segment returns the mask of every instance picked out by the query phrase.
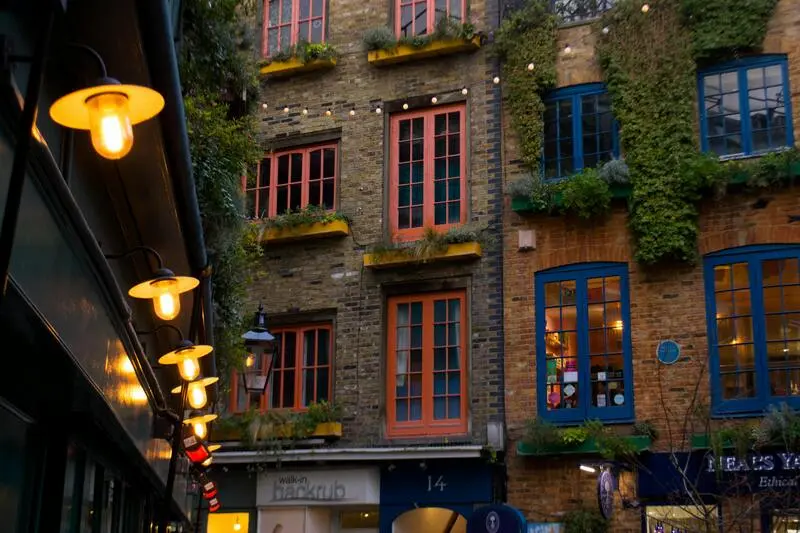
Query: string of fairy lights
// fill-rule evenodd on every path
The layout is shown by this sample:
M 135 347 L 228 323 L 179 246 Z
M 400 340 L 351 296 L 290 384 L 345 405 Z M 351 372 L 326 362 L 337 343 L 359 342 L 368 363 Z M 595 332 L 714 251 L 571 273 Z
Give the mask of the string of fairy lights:
M 469 94 L 470 90 L 470 86 L 463 86 L 462 88 L 439 92 L 438 94 L 431 97 L 430 101 L 433 106 L 440 102 L 440 97 L 459 92 L 465 96 Z M 293 108 L 301 107 L 300 115 L 303 117 L 315 116 L 311 112 L 308 106 L 301 106 L 297 104 L 285 104 L 275 108 L 282 109 L 283 115 L 289 115 Z M 384 106 L 382 101 L 374 101 L 369 103 L 369 112 L 380 115 L 384 112 Z M 357 115 L 358 105 L 348 105 L 342 107 L 343 113 L 347 118 L 352 118 Z M 341 116 L 334 111 L 334 107 L 328 106 L 317 116 L 323 116 L 327 118 L 335 118 Z M 572 55 L 573 51 L 571 44 L 566 44 L 562 50 L 562 53 L 567 56 Z M 641 13 L 648 13 L 651 8 L 648 3 L 644 3 L 641 7 Z M 491 80 L 492 85 L 499 85 L 502 79 L 496 75 Z M 535 62 L 527 63 L 527 70 L 531 72 L 535 71 Z M 268 103 L 264 102 L 261 106 L 264 112 L 269 111 L 270 107 Z M 607 26 L 602 28 L 602 34 L 607 35 L 611 29 Z M 410 106 L 408 103 L 402 103 L 403 110 L 408 110 Z

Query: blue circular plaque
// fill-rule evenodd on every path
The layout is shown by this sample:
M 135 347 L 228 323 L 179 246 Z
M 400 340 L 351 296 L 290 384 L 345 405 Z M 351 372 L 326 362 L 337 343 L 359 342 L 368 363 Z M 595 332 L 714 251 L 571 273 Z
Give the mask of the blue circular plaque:
M 680 345 L 675 340 L 663 340 L 658 344 L 657 351 L 657 358 L 661 363 L 671 365 L 678 361 L 681 351 Z
M 612 517 L 614 508 L 614 493 L 616 489 L 616 479 L 614 475 L 611 471 L 606 469 L 602 471 L 598 477 L 597 497 L 600 510 L 603 517 L 608 520 Z

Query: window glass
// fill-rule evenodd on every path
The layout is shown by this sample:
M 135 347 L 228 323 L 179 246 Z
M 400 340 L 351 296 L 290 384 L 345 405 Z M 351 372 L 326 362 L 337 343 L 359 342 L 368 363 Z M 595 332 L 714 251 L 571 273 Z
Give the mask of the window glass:
M 585 21 L 597 18 L 603 13 L 614 6 L 614 0 L 594 0 L 590 1 L 582 0 L 552 0 L 554 12 L 562 23 L 572 23 Z
M 702 506 L 688 505 L 686 506 L 646 506 L 645 511 L 647 533 L 670 533 L 678 531 L 687 533 L 692 532 L 708 531 L 710 529 L 716 530 L 718 522 L 718 511 L 716 506 Z
M 464 20 L 465 0 L 395 0 L 395 18 L 396 22 L 395 29 L 398 37 L 413 37 L 433 33 L 439 22 L 447 17 L 460 24 Z
M 22 531 L 27 518 L 25 514 L 25 501 L 21 496 L 26 493 L 26 448 L 28 444 L 28 424 L 0 402 L 0 448 L 3 452 L 0 456 L 0 515 L 7 531 Z
M 753 154 L 779 149 L 793 144 L 788 108 L 789 83 L 786 74 L 786 58 L 777 56 L 766 56 L 745 60 L 702 74 L 700 86 L 702 102 L 701 112 L 704 148 L 722 157 Z
M 324 42 L 326 21 L 325 2 L 321 0 L 270 0 L 265 13 L 263 55 L 267 57 L 286 50 L 300 42 L 319 43 Z

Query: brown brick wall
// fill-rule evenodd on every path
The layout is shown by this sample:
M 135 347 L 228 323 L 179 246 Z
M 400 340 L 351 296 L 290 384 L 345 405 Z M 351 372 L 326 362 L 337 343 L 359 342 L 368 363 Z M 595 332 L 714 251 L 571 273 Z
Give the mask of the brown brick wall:
M 584 222 L 570 217 L 538 216 L 521 217 L 513 212 L 507 197 L 504 220 L 504 253 L 506 418 L 511 442 L 508 463 L 508 501 L 533 520 L 556 521 L 558 513 L 582 506 L 596 507 L 595 478 L 579 470 L 576 457 L 536 458 L 515 456 L 514 447 L 522 433 L 525 421 L 537 414 L 533 278 L 537 271 L 566 264 L 593 261 L 623 261 L 629 264 L 635 414 L 637 420 L 651 420 L 662 435 L 653 448 L 657 451 L 684 445 L 681 429 L 696 390 L 701 401 L 708 402 L 709 377 L 705 364 L 707 358 L 706 317 L 702 266 L 675 266 L 657 271 L 643 271 L 632 259 L 633 252 L 625 207 L 619 204 L 604 222 Z M 800 242 L 800 224 L 789 224 L 787 214 L 800 214 L 796 188 L 769 192 L 770 203 L 761 210 L 751 206 L 758 196 L 736 192 L 720 200 L 706 199 L 701 206 L 699 250 L 701 254 L 744 244 Z M 789 53 L 795 132 L 800 125 L 800 0 L 781 0 L 769 28 L 765 51 Z M 593 52 L 593 39 L 588 26 L 575 26 L 561 30 L 559 39 L 558 86 L 602 80 Z M 676 339 L 682 346 L 684 359 L 672 367 L 657 364 L 655 352 L 659 340 Z M 519 176 L 517 143 L 514 132 L 507 129 L 504 136 L 506 183 Z M 616 532 L 641 531 L 640 511 L 622 510 L 619 504 L 610 530 Z M 518 230 L 533 229 L 537 248 L 532 251 L 517 251 Z M 635 495 L 635 481 L 622 486 L 626 497 Z M 562 54 L 567 43 L 573 49 L 570 56 Z
M 268 106 L 261 116 L 261 142 L 265 145 L 276 139 L 341 128 L 339 210 L 352 218 L 352 237 L 267 246 L 261 267 L 265 274 L 256 278 L 248 291 L 252 307 L 262 300 L 271 317 L 290 320 L 302 313 L 325 310 L 335 315 L 334 401 L 344 407 L 344 436 L 339 445 L 367 445 L 384 442 L 385 360 L 384 322 L 386 286 L 456 278 L 469 283 L 471 330 L 469 382 L 471 433 L 465 440 L 481 443 L 485 441 L 487 421 L 502 421 L 502 300 L 500 239 L 484 248 L 484 258 L 473 263 L 444 265 L 430 264 L 406 270 L 376 273 L 362 268 L 364 246 L 383 240 L 387 229 L 385 154 L 389 120 L 388 113 L 376 114 L 373 108 L 386 102 L 438 95 L 441 104 L 447 100 L 442 95 L 449 91 L 458 100 L 467 100 L 469 220 L 499 227 L 502 209 L 499 113 L 499 88 L 490 82 L 497 71 L 485 50 L 380 68 L 369 65 L 361 38 L 365 30 L 388 23 L 390 0 L 367 2 L 360 0 L 329 0 L 328 40 L 342 54 L 333 70 L 264 81 L 262 99 Z M 494 0 L 469 1 L 470 19 L 478 30 L 490 31 L 498 9 Z M 459 89 L 469 87 L 469 94 L 464 98 Z M 333 109 L 333 117 L 324 116 L 327 108 Z M 306 117 L 300 113 L 305 106 L 310 111 Z M 355 107 L 355 117 L 348 114 Z

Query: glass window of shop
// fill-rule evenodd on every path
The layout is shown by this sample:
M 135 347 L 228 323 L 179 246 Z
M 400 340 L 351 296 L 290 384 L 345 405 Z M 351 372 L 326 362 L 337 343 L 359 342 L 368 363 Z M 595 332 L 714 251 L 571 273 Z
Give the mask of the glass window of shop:
M 0 400 L 0 458 L 0 517 L 2 517 L 4 531 L 15 532 L 27 531 L 25 504 L 26 482 L 26 447 L 29 424 L 9 408 L 6 408 L 1 398 Z
M 719 522 L 717 506 L 687 505 L 676 506 L 670 505 L 663 506 L 647 506 L 645 511 L 646 515 L 646 533 L 698 533 L 708 531 L 709 525 L 713 526 Z
M 768 531 L 771 533 L 800 533 L 800 509 L 796 509 L 791 512 L 772 512 L 770 518 L 770 528 Z

